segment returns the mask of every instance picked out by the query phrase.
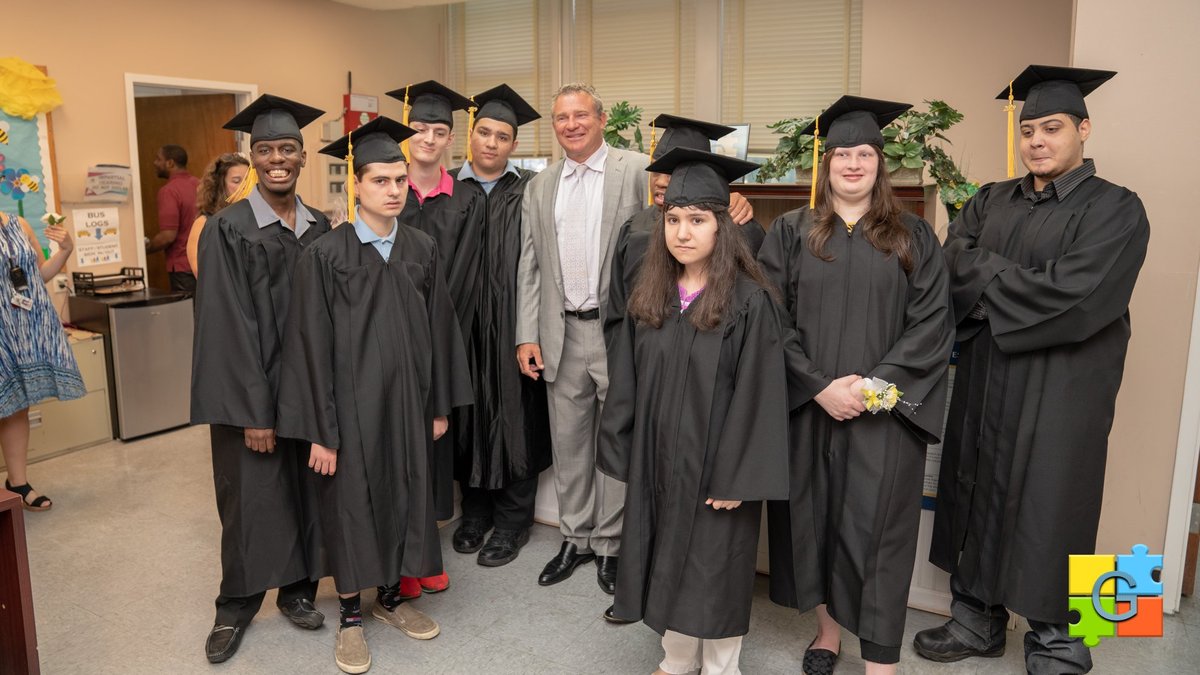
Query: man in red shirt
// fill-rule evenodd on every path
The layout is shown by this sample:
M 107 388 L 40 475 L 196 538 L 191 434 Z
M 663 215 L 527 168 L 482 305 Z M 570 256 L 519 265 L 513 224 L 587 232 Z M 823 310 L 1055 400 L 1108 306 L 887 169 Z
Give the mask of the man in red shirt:
M 171 291 L 195 292 L 196 280 L 186 255 L 186 245 L 191 227 L 197 216 L 196 196 L 199 180 L 187 171 L 188 154 L 182 146 L 168 144 L 158 149 L 154 163 L 158 178 L 167 178 L 167 182 L 158 192 L 157 199 L 159 232 L 152 238 L 147 238 L 146 245 L 147 254 L 166 250 L 166 268 L 169 276 Z

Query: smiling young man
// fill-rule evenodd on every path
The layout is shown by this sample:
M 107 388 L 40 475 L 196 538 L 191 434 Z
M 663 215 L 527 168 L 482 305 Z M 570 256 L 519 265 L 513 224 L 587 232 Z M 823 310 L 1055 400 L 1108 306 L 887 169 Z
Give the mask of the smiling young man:
M 247 177 L 248 196 L 211 216 L 200 238 L 198 258 L 209 273 L 197 285 L 191 404 L 191 424 L 210 424 L 214 480 L 222 533 L 221 547 L 222 577 L 215 622 L 205 646 L 209 662 L 223 662 L 235 653 L 268 588 L 279 588 L 277 605 L 294 624 L 311 630 L 320 627 L 325 617 L 312 606 L 319 577 L 319 547 L 310 491 L 302 479 L 307 455 L 305 444 L 275 432 L 283 421 L 277 415 L 281 350 L 290 301 L 292 269 L 304 248 L 331 229 L 324 214 L 305 205 L 296 194 L 296 183 L 306 160 L 301 128 L 321 116 L 323 111 L 269 94 L 260 97 L 226 124 L 225 128 L 250 134 L 252 174 Z
M 509 158 L 518 146 L 518 127 L 541 116 L 509 86 L 502 84 L 472 97 L 478 108 L 468 141 L 472 152 L 470 161 L 450 173 L 460 180 L 477 185 L 486 193 L 487 224 L 484 236 L 481 291 L 473 333 L 466 338 L 474 361 L 475 401 L 469 424 L 453 430 L 458 442 L 454 470 L 462 492 L 463 520 L 453 535 L 453 547 L 460 553 L 478 553 L 477 563 L 494 568 L 513 561 L 530 536 L 539 474 L 552 463 L 545 382 L 522 377 L 512 358 L 515 330 L 517 268 L 520 254 L 521 205 L 524 188 L 535 173 L 517 167 Z
M 913 643 L 918 654 L 936 661 L 954 661 L 973 656 L 995 657 L 1004 654 L 1008 608 L 1026 618 L 1031 628 L 1024 640 L 1026 669 L 1034 675 L 1088 672 L 1092 665 L 1089 649 L 1068 631 L 1068 555 L 1094 553 L 1103 490 L 1107 443 L 1131 328 L 1128 304 L 1146 252 L 1150 224 L 1137 194 L 1097 177 L 1094 161 L 1083 156 L 1092 127 L 1083 98 L 1113 76 L 1115 72 L 1031 65 L 998 98 L 1026 101 L 1020 115 L 1020 155 L 1029 173 L 1021 178 L 984 186 L 951 226 L 945 246 L 960 353 L 944 440 L 931 561 L 951 573 L 952 619 L 943 626 L 918 632 Z
M 312 245 L 296 265 L 293 305 L 283 363 L 280 432 L 312 443 L 306 457 L 316 491 L 327 564 L 340 598 L 340 621 L 335 642 L 335 660 L 344 673 L 363 673 L 372 665 L 362 626 L 360 589 L 375 587 L 378 593 L 372 616 L 416 639 L 431 639 L 440 633 L 439 625 L 399 596 L 399 579 L 437 574 L 442 568 L 427 450 L 429 443 L 445 434 L 451 407 L 470 403 L 471 390 L 457 322 L 441 271 L 436 245 L 430 236 L 398 223 L 408 189 L 407 167 L 398 145 L 414 130 L 382 116 L 323 148 L 321 153 L 351 161 L 358 204 L 349 221 Z

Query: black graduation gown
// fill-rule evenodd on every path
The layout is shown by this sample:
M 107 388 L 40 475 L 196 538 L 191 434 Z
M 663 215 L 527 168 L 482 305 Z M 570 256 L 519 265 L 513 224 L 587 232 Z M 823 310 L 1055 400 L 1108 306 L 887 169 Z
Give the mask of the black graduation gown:
M 212 457 L 217 506 L 221 522 L 222 596 L 243 597 L 322 574 L 317 519 L 313 507 L 313 494 L 302 477 L 308 461 L 289 451 L 295 441 L 278 434 L 275 453 L 257 453 L 245 447 L 243 428 L 278 428 L 277 403 L 282 343 L 291 300 L 293 268 L 303 249 L 331 229 L 324 214 L 309 208 L 316 220 L 300 238 L 278 222 L 258 229 L 250 204 L 242 200 L 210 217 L 200 239 L 198 254 L 206 271 L 197 281 L 191 403 L 191 424 L 211 424 Z
M 520 254 L 521 205 L 525 185 L 536 173 L 519 168 L 519 175 L 505 173 L 486 196 L 486 224 L 480 274 L 482 281 L 477 313 L 470 336 L 465 338 L 475 366 L 475 402 L 468 422 L 451 429 L 456 439 L 455 477 L 470 487 L 500 489 L 517 482 L 535 477 L 552 464 L 547 395 L 544 381 L 523 377 L 514 357 L 516 304 L 516 277 Z
M 426 199 L 422 205 L 413 190 L 409 190 L 405 208 L 400 216 L 400 221 L 431 236 L 437 244 L 441 265 L 464 339 L 471 337 L 482 285 L 481 267 L 482 263 L 486 206 L 484 193 L 478 186 L 455 180 L 452 194 L 440 194 Z M 442 521 L 453 516 L 453 488 L 456 429 L 470 424 L 470 411 L 455 410 L 450 417 L 450 431 L 434 444 L 430 459 L 434 470 L 432 476 L 437 514 Z M 468 379 L 478 372 L 470 349 L 464 364 Z
M 930 561 L 957 576 L 971 594 L 991 604 L 1002 604 L 1030 619 L 1067 624 L 1068 554 L 1094 554 L 1102 497 L 1109 434 L 1130 333 L 1129 300 L 1146 252 L 1150 224 L 1136 194 L 1093 175 L 1060 202 L 1054 198 L 1036 205 L 1024 198 L 1017 179 L 983 187 L 951 226 L 946 246 L 960 350 L 943 451 Z M 982 322 L 965 316 L 982 298 L 989 316 Z
M 642 259 L 649 245 L 650 236 L 661 224 L 661 206 L 650 205 L 630 217 L 620 228 L 612 260 L 609 287 L 608 309 L 605 316 L 604 332 L 606 343 L 611 343 L 613 335 L 624 319 L 626 304 L 636 282 Z M 739 228 L 752 254 L 757 254 L 766 234 L 761 224 L 753 218 Z
M 620 618 L 643 621 L 660 634 L 668 629 L 707 640 L 738 636 L 748 632 L 762 501 L 788 497 L 787 388 L 782 341 L 783 319 L 767 292 L 747 279 L 739 279 L 725 326 L 718 330 L 697 332 L 675 299 L 660 330 L 627 318 L 617 332 L 609 360 L 610 392 L 601 419 L 596 468 L 627 484 L 621 558 L 613 612 Z M 704 503 L 709 498 L 745 501 L 738 509 L 717 511 Z
M 945 401 L 944 376 L 954 339 L 947 274 L 939 242 L 927 222 L 908 213 L 902 219 L 911 232 L 915 267 L 907 276 L 896 257 L 884 255 L 863 238 L 861 226 L 848 236 L 839 218 L 825 251 L 835 259 L 824 262 L 811 253 L 805 241 L 812 224 L 808 207 L 781 215 L 770 229 L 758 258 L 766 273 L 780 287 L 796 329 L 787 364 L 794 394 L 790 430 L 793 458 L 801 449 L 812 454 L 813 465 L 804 467 L 794 460 L 791 502 L 768 505 L 772 601 L 802 608 L 811 602 L 815 584 L 818 601 L 826 602 L 832 617 L 861 638 L 885 646 L 901 645 L 917 538 L 927 444 L 940 437 Z M 882 378 L 904 391 L 903 402 L 890 413 L 868 414 L 837 423 L 812 398 L 834 379 L 850 374 Z M 811 495 L 806 483 L 811 470 Z
M 459 329 L 441 272 L 435 244 L 430 237 L 410 228 L 399 227 L 389 260 L 385 261 L 372 244 L 361 243 L 352 225 L 344 224 L 313 244 L 297 264 L 293 308 L 285 350 L 280 394 L 281 432 L 337 450 L 336 474 L 324 477 L 310 470 L 307 475 L 316 486 L 329 570 L 340 593 L 396 582 L 401 576 L 430 576 L 442 570 L 428 455 L 432 442 L 432 419 L 470 401 L 471 393 Z

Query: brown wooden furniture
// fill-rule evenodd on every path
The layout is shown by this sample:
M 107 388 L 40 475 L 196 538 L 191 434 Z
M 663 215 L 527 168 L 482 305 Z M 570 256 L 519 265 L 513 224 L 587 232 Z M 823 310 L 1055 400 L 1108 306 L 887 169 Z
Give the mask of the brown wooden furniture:
M 25 673 L 36 675 L 40 670 L 34 618 L 31 586 L 21 497 L 0 487 L 0 674 Z
M 756 220 L 767 229 L 777 217 L 787 212 L 807 205 L 810 197 L 810 186 L 806 184 L 780 184 L 741 183 L 732 185 L 730 190 L 742 194 L 753 206 Z M 931 198 L 935 186 L 896 186 L 894 190 L 905 208 L 919 216 L 925 217 L 927 198 Z

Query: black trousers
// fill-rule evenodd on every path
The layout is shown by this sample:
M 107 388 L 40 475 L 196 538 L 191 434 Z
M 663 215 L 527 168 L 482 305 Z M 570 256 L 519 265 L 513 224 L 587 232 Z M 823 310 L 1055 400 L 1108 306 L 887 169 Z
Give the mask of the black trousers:
M 538 481 L 537 476 L 525 480 L 519 481 L 500 489 L 491 490 L 482 488 L 472 488 L 461 482 L 463 519 L 476 519 L 491 522 L 497 529 L 510 530 L 519 530 L 529 528 L 533 523 L 534 510 Z
M 216 600 L 216 624 L 246 628 L 259 610 L 265 596 L 265 591 L 250 596 L 238 597 L 219 595 Z M 280 606 L 296 599 L 314 600 L 319 582 L 306 579 L 301 579 L 278 589 L 276 604 Z
M 168 275 L 171 290 L 177 292 L 186 292 L 194 294 L 196 290 L 197 279 L 191 272 L 169 272 Z
M 1031 630 L 1025 634 L 1023 645 L 1027 671 L 1032 675 L 1058 675 L 1089 672 L 1093 667 L 1090 651 L 1079 638 L 1070 637 L 1068 624 L 1053 624 L 1027 619 Z M 947 626 L 953 635 L 976 649 L 987 650 L 1005 644 L 1008 610 L 1003 605 L 990 605 L 971 595 L 956 577 L 951 576 L 952 601 L 951 606 L 952 619 Z

